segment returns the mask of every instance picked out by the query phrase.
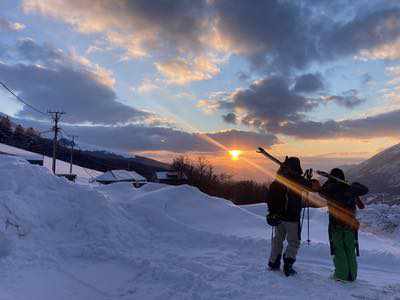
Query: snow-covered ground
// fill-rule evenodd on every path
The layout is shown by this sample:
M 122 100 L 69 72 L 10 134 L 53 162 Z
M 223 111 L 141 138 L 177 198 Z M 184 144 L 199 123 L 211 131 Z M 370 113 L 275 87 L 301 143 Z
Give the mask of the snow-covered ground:
M 52 158 L 31 152 L 15 147 L 0 143 L 0 152 L 9 153 L 17 156 L 22 157 L 29 159 L 43 159 L 43 164 L 48 170 L 52 170 Z M 83 184 L 89 184 L 91 180 L 104 173 L 93 170 L 85 168 L 76 165 L 72 165 L 72 173 L 77 175 L 76 183 Z M 70 170 L 70 163 L 58 160 L 56 162 L 56 170 L 57 174 L 69 174 Z
M 124 183 L 106 186 L 77 185 L 51 175 L 46 168 L 30 165 L 19 158 L 3 156 L 0 160 L 0 223 L 15 225 L 0 226 L 0 299 L 230 299 L 398 299 L 400 295 L 400 241 L 364 232 L 360 232 L 361 255 L 359 281 L 348 284 L 339 284 L 330 279 L 332 265 L 327 242 L 327 216 L 324 210 L 311 210 L 311 245 L 303 245 L 296 264 L 299 275 L 287 279 L 280 273 L 266 271 L 267 256 L 270 246 L 270 228 L 265 225 L 265 205 L 238 207 L 225 200 L 210 197 L 189 186 L 174 187 L 150 183 L 137 190 Z
M 88 184 L 95 178 L 103 173 L 98 171 L 86 168 L 81 167 L 73 164 L 72 173 L 77 175 L 77 178 L 76 183 L 81 184 Z M 69 174 L 70 170 L 70 164 L 66 162 L 59 160 L 56 161 L 56 166 L 57 174 Z M 44 159 L 44 165 L 48 170 L 52 170 L 52 158 L 45 156 Z

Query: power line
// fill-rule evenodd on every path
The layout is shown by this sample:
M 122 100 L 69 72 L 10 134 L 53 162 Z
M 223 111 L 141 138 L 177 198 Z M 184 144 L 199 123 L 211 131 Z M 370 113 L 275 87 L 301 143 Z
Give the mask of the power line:
M 61 131 L 64 132 L 65 135 L 69 138 L 71 138 L 75 136 L 76 138 L 76 135 L 71 134 L 63 128 L 60 128 Z
M 45 117 L 49 116 L 44 112 L 23 100 L 22 98 L 17 95 L 4 83 L 0 81 L 0 85 L 1 85 L 18 100 L 24 104 L 25 105 L 29 107 L 33 110 L 41 114 L 47 116 Z

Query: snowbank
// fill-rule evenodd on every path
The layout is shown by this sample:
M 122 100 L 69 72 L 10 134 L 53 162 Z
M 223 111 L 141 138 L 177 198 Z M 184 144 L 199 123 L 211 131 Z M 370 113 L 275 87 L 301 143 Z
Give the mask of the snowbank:
M 368 205 L 366 209 L 359 211 L 359 217 L 367 230 L 376 234 L 381 235 L 386 235 L 396 240 L 400 240 L 400 205 L 374 204 Z
M 270 228 L 265 225 L 265 206 L 236 207 L 226 200 L 210 197 L 189 186 L 178 187 L 150 184 L 137 189 L 126 183 L 97 187 L 72 184 L 62 178 L 55 177 L 45 168 L 27 164 L 24 160 L 10 157 L 1 157 L 0 165 L 0 224 L 13 223 L 6 228 L 0 225 L 0 291 L 1 299 L 260 299 L 292 298 L 301 299 L 342 298 L 394 299 L 400 295 L 400 286 L 398 280 L 400 273 L 400 248 L 389 239 L 379 238 L 370 233 L 361 234 L 362 256 L 360 262 L 360 280 L 355 284 L 341 285 L 330 280 L 331 264 L 326 238 L 326 213 L 322 210 L 312 210 L 311 228 L 312 244 L 302 248 L 297 262 L 298 276 L 288 279 L 277 273 L 266 272 L 265 268 L 269 246 Z

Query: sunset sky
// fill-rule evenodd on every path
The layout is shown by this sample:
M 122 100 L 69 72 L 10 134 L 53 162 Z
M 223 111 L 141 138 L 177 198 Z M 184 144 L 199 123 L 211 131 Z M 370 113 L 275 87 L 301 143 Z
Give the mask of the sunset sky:
M 178 154 L 199 155 L 207 157 L 224 170 L 250 178 L 263 178 L 253 167 L 240 160 L 232 161 L 227 153 L 230 148 L 243 150 L 242 156 L 261 164 L 263 159 L 254 154 L 257 146 L 264 146 L 280 157 L 287 155 L 302 156 L 308 164 L 323 167 L 358 162 L 398 142 L 400 123 L 400 2 L 395 0 L 328 1 L 324 0 L 274 1 L 203 0 L 136 0 L 1 0 L 0 5 L 0 79 L 28 102 L 41 110 L 60 109 L 65 111 L 63 127 L 70 133 L 78 134 L 80 143 L 147 155 L 167 161 Z M 49 127 L 47 118 L 18 102 L 2 89 L 0 93 L 0 110 L 24 124 L 45 129 Z

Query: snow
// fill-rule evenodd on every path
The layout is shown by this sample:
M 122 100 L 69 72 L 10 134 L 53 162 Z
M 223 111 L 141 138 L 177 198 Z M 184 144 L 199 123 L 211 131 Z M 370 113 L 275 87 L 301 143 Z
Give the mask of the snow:
M 43 164 L 48 170 L 52 170 L 52 158 L 31 152 L 4 144 L 0 143 L 0 152 L 2 152 L 24 158 L 24 159 L 29 160 L 37 160 L 35 159 L 43 160 L 44 158 Z M 77 175 L 76 183 L 81 184 L 89 184 L 94 177 L 98 176 L 103 173 L 97 171 L 85 168 L 73 164 L 72 173 Z M 56 160 L 56 166 L 57 174 L 69 174 L 70 170 L 70 163 L 65 162 L 60 160 Z
M 0 142 L 0 153 L 22 157 L 28 160 L 43 160 L 43 156 L 38 154 L 34 153 L 18 148 L 4 144 L 1 144 Z
M 398 299 L 400 295 L 400 246 L 398 240 L 364 231 L 360 232 L 361 251 L 359 279 L 356 283 L 342 284 L 330 280 L 332 265 L 327 242 L 327 215 L 324 209 L 311 209 L 311 245 L 303 244 L 296 265 L 299 275 L 287 279 L 280 273 L 266 271 L 267 256 L 270 248 L 270 228 L 265 223 L 265 205 L 238 207 L 225 200 L 207 196 L 195 188 L 187 186 L 169 186 L 151 183 L 136 189 L 128 183 L 118 183 L 106 186 L 77 185 L 52 175 L 46 168 L 29 164 L 21 158 L 5 156 L 0 158 L 0 222 L 12 221 L 21 228 L 0 226 L 0 299 L 241 299 Z
M 100 175 L 95 178 L 96 181 L 105 181 L 109 182 L 124 181 L 147 181 L 144 177 L 133 171 L 119 170 L 110 170 Z

